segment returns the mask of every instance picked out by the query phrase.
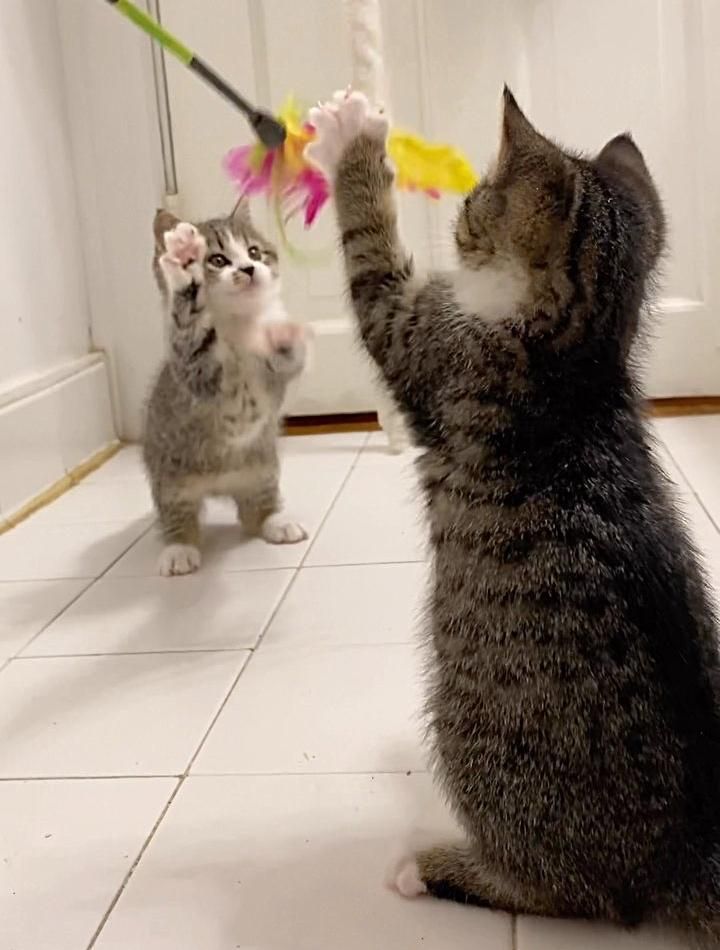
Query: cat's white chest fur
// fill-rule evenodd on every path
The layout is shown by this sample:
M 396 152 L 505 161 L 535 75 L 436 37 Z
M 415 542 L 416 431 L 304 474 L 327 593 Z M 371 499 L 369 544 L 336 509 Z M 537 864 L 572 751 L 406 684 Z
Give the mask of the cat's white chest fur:
M 455 299 L 460 307 L 465 313 L 474 314 L 489 322 L 495 322 L 516 316 L 519 308 L 527 301 L 530 282 L 528 272 L 520 263 L 503 257 L 477 270 L 461 269 L 451 276 Z

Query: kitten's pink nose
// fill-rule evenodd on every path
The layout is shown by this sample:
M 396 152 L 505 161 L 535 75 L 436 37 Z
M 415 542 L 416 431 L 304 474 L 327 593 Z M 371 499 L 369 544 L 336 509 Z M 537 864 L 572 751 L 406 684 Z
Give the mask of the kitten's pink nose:
M 253 265 L 247 265 L 249 266 L 239 268 L 239 270 L 245 274 L 249 277 L 252 278 L 255 269 Z

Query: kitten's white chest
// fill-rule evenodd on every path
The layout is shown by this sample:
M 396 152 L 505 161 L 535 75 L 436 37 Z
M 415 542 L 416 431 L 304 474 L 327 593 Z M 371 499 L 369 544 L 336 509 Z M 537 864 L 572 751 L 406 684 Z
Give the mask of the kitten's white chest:
M 248 448 L 258 437 L 270 419 L 272 411 L 269 399 L 259 388 L 246 381 L 238 385 L 232 396 L 225 400 L 222 411 L 223 434 L 228 446 L 233 449 Z

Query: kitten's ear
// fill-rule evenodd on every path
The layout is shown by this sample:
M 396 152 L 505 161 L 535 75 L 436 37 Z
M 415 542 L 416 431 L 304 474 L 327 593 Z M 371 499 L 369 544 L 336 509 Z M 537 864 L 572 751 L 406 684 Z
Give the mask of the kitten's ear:
M 179 223 L 179 219 L 169 211 L 159 208 L 156 212 L 153 223 L 153 230 L 155 239 L 156 247 L 162 251 L 165 249 L 164 240 L 164 236 L 167 231 L 171 230 Z
M 501 153 L 505 154 L 518 150 L 526 150 L 548 144 L 546 139 L 535 129 L 519 106 L 513 94 L 506 84 L 503 90 L 503 112 L 501 132 Z
M 249 202 L 246 196 L 242 196 L 238 200 L 229 216 L 232 229 L 236 232 L 241 232 L 252 226 L 250 211 Z
M 640 150 L 629 133 L 624 133 L 614 137 L 602 149 L 595 160 L 597 165 L 629 170 L 647 177 L 650 173 Z

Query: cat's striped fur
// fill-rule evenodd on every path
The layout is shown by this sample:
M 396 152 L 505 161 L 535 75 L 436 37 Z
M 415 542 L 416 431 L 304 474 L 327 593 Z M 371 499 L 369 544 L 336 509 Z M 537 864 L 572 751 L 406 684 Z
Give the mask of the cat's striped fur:
M 335 172 L 335 197 L 349 288 L 362 339 L 401 406 L 424 453 L 419 462 L 433 549 L 434 577 L 427 618 L 431 658 L 427 709 L 438 775 L 467 834 L 467 843 L 424 850 L 400 873 L 399 888 L 525 913 L 598 917 L 629 925 L 649 920 L 678 924 L 712 939 L 720 934 L 720 736 L 717 629 L 701 566 L 651 451 L 632 363 L 641 312 L 664 241 L 664 217 L 653 180 L 630 136 L 614 138 L 595 159 L 569 154 L 537 133 L 506 90 L 501 145 L 496 167 L 460 207 L 455 236 L 462 269 L 479 280 L 476 307 L 472 307 L 472 279 L 461 296 L 452 278 L 419 279 L 398 238 L 392 181 L 381 136 L 361 133 L 346 146 Z M 512 312 L 487 313 L 480 277 L 489 273 L 505 278 Z

